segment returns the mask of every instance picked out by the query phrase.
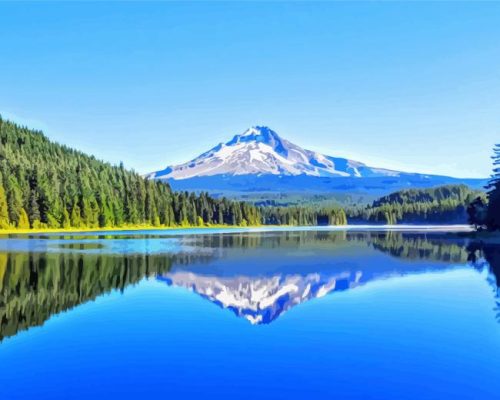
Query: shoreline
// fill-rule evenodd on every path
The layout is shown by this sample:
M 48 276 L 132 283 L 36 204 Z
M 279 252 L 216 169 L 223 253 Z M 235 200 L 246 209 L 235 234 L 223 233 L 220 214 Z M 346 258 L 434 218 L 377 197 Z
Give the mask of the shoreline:
M 157 227 L 133 225 L 133 226 L 112 227 L 98 228 L 54 228 L 32 229 L 0 229 L 0 236 L 4 235 L 19 234 L 31 234 L 54 233 L 81 233 L 104 232 L 140 231 L 144 231 L 163 230 L 167 231 L 176 230 L 205 229 L 235 229 L 254 228 L 258 228 L 262 226 L 251 226 L 245 227 L 233 225 L 185 226 L 161 226 Z
M 354 231 L 358 230 L 367 231 L 385 231 L 453 233 L 468 237 L 475 236 L 479 234 L 484 237 L 491 237 L 496 234 L 492 232 L 486 232 L 484 236 L 482 232 L 475 232 L 471 226 L 462 224 L 433 225 L 411 224 L 381 225 L 371 224 L 354 224 L 350 225 L 334 225 L 320 226 L 316 225 L 312 226 L 302 225 L 260 225 L 246 226 L 224 225 L 188 226 L 187 227 L 177 226 L 164 227 L 140 226 L 137 225 L 131 226 L 100 228 L 71 228 L 67 229 L 61 228 L 27 229 L 10 229 L 0 230 L 0 236 L 15 235 L 46 234 L 56 233 L 57 234 L 100 233 L 150 231 L 173 231 L 208 230 L 212 229 L 225 230 L 234 230 L 242 232 L 249 231 L 259 232 L 272 231 L 284 231 L 293 230 L 298 231 L 313 230 L 328 231 L 333 230 L 340 231 L 344 230 L 349 231 Z

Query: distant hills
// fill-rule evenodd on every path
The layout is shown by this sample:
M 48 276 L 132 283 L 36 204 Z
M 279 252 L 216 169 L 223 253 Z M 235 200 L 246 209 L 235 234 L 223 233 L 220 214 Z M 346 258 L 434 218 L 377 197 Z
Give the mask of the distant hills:
M 463 183 L 475 188 L 483 188 L 486 179 L 464 179 L 445 176 L 405 172 L 369 166 L 361 162 L 340 157 L 334 157 L 305 149 L 281 137 L 274 131 L 266 127 L 257 126 L 249 129 L 225 143 L 221 143 L 190 161 L 182 164 L 170 166 L 160 171 L 153 172 L 147 175 L 150 178 L 168 181 L 173 188 L 179 190 L 205 190 L 211 192 L 231 192 L 235 193 L 254 192 L 313 192 L 317 193 L 338 192 L 384 194 L 400 189 L 416 187 L 430 187 L 439 185 Z

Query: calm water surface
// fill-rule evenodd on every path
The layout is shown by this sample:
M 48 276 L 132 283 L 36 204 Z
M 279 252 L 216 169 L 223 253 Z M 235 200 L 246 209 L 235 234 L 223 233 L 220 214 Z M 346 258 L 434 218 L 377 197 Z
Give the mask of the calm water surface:
M 0 236 L 0 399 L 193 398 L 247 398 L 474 399 L 500 399 L 500 322 L 497 281 L 500 269 L 500 245 L 476 243 L 440 232 L 312 230 L 272 231 L 268 232 L 207 230 L 185 234 L 158 231 L 62 235 Z

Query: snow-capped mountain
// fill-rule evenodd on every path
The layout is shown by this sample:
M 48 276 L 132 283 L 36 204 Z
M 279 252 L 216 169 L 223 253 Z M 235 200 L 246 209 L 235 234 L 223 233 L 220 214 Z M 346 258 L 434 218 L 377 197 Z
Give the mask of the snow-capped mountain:
M 377 168 L 371 168 L 360 162 L 343 158 L 333 157 L 305 149 L 282 138 L 274 131 L 266 127 L 257 126 L 249 129 L 240 135 L 236 135 L 229 141 L 218 145 L 187 163 L 168 167 L 164 170 L 152 173 L 149 177 L 180 180 L 196 177 L 220 175 L 304 175 L 320 177 L 355 177 L 378 176 L 398 176 L 400 172 Z
M 482 188 L 487 182 L 483 179 L 464 179 L 442 176 L 403 172 L 369 166 L 361 162 L 339 157 L 334 157 L 305 149 L 282 138 L 270 128 L 257 126 L 249 129 L 228 141 L 217 146 L 186 163 L 172 166 L 146 175 L 149 179 L 159 179 L 168 181 L 174 190 L 206 191 L 218 194 L 229 193 L 233 196 L 243 192 L 272 192 L 289 193 L 293 192 L 322 193 L 368 193 L 381 195 L 405 188 L 414 187 L 421 188 L 447 184 L 467 184 L 473 188 Z

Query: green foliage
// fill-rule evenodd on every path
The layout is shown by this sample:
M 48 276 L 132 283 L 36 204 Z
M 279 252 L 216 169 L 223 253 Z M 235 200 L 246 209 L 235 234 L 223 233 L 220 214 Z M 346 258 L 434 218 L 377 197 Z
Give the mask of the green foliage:
M 29 219 L 27 214 L 24 208 L 21 208 L 20 214 L 17 227 L 20 229 L 28 229 L 30 228 Z
M 471 202 L 467 208 L 468 222 L 476 227 L 476 229 L 481 228 L 485 226 L 487 222 L 488 206 L 486 201 L 482 197 L 478 197 L 472 202 Z
M 477 198 L 484 198 L 484 193 L 472 190 L 467 185 L 446 185 L 428 189 L 414 189 L 402 190 L 383 197 L 375 201 L 371 205 L 364 208 L 353 208 L 348 210 L 348 221 L 360 221 L 374 223 L 394 224 L 401 223 L 467 223 L 467 206 Z
M 75 150 L 49 141 L 42 133 L 0 119 L 0 228 L 16 227 L 26 229 L 28 225 L 32 228 L 97 228 L 118 227 L 127 225 L 162 226 L 197 226 L 213 224 L 244 225 L 260 225 L 261 218 L 258 208 L 247 203 L 209 197 L 205 192 L 198 195 L 186 192 L 174 193 L 166 183 L 145 179 L 135 172 L 126 170 L 123 165 L 114 166 Z
M 486 220 L 486 225 L 489 230 L 500 230 L 500 144 L 497 144 L 494 149 L 494 155 L 492 156 L 493 162 L 493 173 L 489 182 L 487 189 L 489 189 L 487 194 L 488 198 L 488 206 Z
M 0 176 L 0 229 L 4 227 L 4 229 L 9 227 L 9 216 L 7 200 L 6 194 L 3 185 L 3 181 L 1 173 Z
M 347 218 L 343 209 L 336 207 L 324 208 L 293 206 L 288 207 L 261 207 L 262 220 L 264 224 L 283 225 L 347 225 Z

